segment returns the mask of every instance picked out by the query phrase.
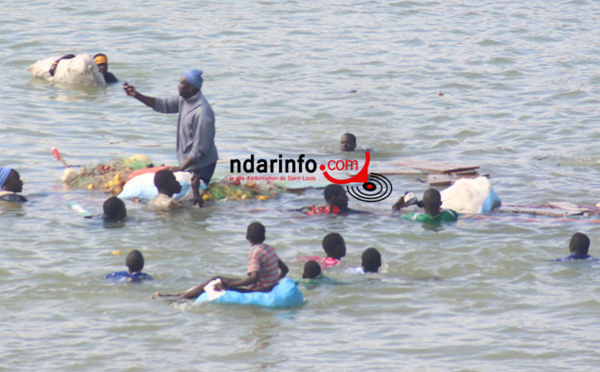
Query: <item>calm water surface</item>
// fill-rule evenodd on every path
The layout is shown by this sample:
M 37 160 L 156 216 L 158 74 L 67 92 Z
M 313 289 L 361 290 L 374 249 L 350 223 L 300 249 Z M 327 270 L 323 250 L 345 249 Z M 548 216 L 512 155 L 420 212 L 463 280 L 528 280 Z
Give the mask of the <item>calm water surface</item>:
M 0 256 L 0 370 L 158 370 L 330 370 L 483 371 L 591 371 L 599 368 L 600 262 L 554 263 L 548 260 L 566 256 L 569 237 L 578 230 L 592 237 L 591 253 L 598 255 L 599 224 L 589 220 L 562 222 L 550 218 L 497 215 L 463 219 L 435 231 L 389 216 L 392 201 L 408 189 L 420 195 L 427 187 L 411 175 L 393 176 L 394 197 L 375 205 L 351 201 L 352 208 L 372 210 L 374 215 L 342 217 L 303 216 L 284 210 L 321 202 L 321 191 L 315 190 L 263 202 L 229 202 L 160 216 L 139 205 L 127 203 L 130 219 L 124 228 L 106 229 L 98 219 L 84 220 L 66 206 L 74 200 L 98 216 L 106 195 L 94 190 L 64 190 L 60 180 L 62 170 L 49 151 L 56 146 L 70 163 L 87 165 L 140 153 L 149 155 L 156 163 L 174 163 L 175 116 L 157 114 L 124 94 L 119 85 L 102 88 L 55 86 L 32 78 L 25 69 L 38 59 L 70 53 L 107 53 L 111 71 L 122 81 L 133 83 L 140 92 L 158 96 L 175 95 L 179 77 L 189 67 L 205 70 L 204 92 L 217 115 L 217 144 L 223 160 L 216 171 L 225 175 L 229 157 L 321 155 L 335 151 L 342 133 L 355 132 L 360 147 L 372 148 L 374 162 L 393 162 L 409 158 L 475 164 L 490 176 L 497 194 L 507 204 L 536 205 L 558 200 L 593 206 L 600 200 L 598 140 L 599 103 L 599 7 L 595 1 L 344 1 L 300 2 L 296 1 L 204 2 L 132 1 L 75 2 L 58 0 L 4 4 L 0 21 L 0 165 L 19 169 L 30 203 L 0 209 L 2 232 Z M 370 245 L 381 250 L 387 269 L 375 278 L 355 277 L 343 271 L 329 274 L 348 284 L 302 290 L 307 303 L 299 309 L 274 311 L 254 308 L 178 305 L 148 299 L 151 293 L 181 291 L 212 275 L 243 275 L 247 258 L 246 225 L 256 219 L 266 224 L 268 240 L 290 267 L 290 277 L 301 276 L 300 256 L 321 254 L 321 239 L 329 232 L 341 232 L 347 243 L 346 267 L 359 266 L 361 252 Z M 137 285 L 109 284 L 101 279 L 109 272 L 124 269 L 124 254 L 133 249 L 141 249 L 154 282 Z

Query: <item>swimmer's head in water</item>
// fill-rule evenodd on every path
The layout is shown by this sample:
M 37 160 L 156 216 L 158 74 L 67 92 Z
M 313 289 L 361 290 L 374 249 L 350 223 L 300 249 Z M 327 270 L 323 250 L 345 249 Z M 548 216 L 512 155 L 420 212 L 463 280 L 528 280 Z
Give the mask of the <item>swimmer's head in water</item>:
M 19 173 L 14 169 L 10 167 L 0 167 L 0 189 L 5 191 L 18 192 L 22 192 L 23 182 L 20 178 Z
M 313 260 L 309 260 L 311 261 L 306 262 L 304 266 L 304 269 L 302 277 L 304 279 L 312 279 L 317 278 L 320 274 L 321 276 L 321 268 L 319 264 L 315 261 Z
M 142 254 L 142 253 L 137 250 L 133 250 L 127 255 L 126 260 L 126 266 L 128 267 L 128 271 L 131 273 L 137 272 L 141 272 L 144 266 L 144 258 Z
M 350 133 L 345 133 L 341 138 L 340 143 L 340 147 L 341 151 L 354 151 L 356 147 L 356 136 Z
M 342 236 L 338 233 L 330 233 L 324 237 L 322 243 L 323 248 L 327 255 L 327 257 L 331 257 L 339 260 L 346 255 L 346 249 L 345 242 Z
M 348 209 L 348 197 L 344 189 L 341 185 L 333 184 L 329 184 L 324 190 L 324 197 L 327 204 L 335 206 L 343 210 Z
M 590 240 L 588 236 L 582 233 L 578 232 L 572 235 L 570 242 L 569 247 L 570 252 L 574 254 L 584 256 L 588 254 L 590 244 Z
M 103 74 L 104 75 L 108 70 L 108 60 L 106 55 L 101 53 L 97 54 L 96 54 L 93 58 L 95 62 L 98 67 L 99 72 Z
M 160 193 L 165 194 L 171 196 L 175 193 L 179 193 L 181 190 L 181 185 L 176 179 L 172 171 L 167 169 L 156 172 L 154 179 L 154 183 Z
M 126 210 L 124 202 L 115 196 L 109 198 L 104 202 L 103 207 L 104 214 L 103 219 L 107 222 L 120 222 L 125 220 L 126 216 Z
M 423 195 L 422 203 L 424 208 L 425 212 L 433 216 L 437 216 L 439 214 L 442 203 L 441 199 L 441 195 L 439 191 L 435 189 L 428 189 Z
M 373 248 L 367 248 L 362 254 L 361 258 L 362 262 L 362 266 L 365 273 L 370 272 L 377 273 L 381 265 L 381 255 L 377 249 Z
M 250 241 L 252 245 L 253 244 L 259 244 L 263 242 L 266 238 L 266 233 L 265 228 L 261 223 L 257 222 L 252 222 L 254 223 L 249 224 L 247 228 L 247 234 L 246 239 Z
M 196 94 L 200 91 L 202 86 L 203 80 L 202 76 L 203 72 L 199 70 L 192 69 L 184 73 L 180 80 L 180 83 L 178 88 L 180 97 L 187 99 L 191 97 Z

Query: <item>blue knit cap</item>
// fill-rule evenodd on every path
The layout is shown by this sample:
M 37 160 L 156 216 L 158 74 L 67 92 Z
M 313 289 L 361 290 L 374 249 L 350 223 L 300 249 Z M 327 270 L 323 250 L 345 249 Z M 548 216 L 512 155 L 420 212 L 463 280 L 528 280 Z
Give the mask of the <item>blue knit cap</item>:
M 12 169 L 11 167 L 0 167 L 0 188 L 4 185 Z
M 193 86 L 198 89 L 201 89 L 203 81 L 203 80 L 202 76 L 203 72 L 202 70 L 193 69 L 184 73 L 184 76 L 187 81 Z

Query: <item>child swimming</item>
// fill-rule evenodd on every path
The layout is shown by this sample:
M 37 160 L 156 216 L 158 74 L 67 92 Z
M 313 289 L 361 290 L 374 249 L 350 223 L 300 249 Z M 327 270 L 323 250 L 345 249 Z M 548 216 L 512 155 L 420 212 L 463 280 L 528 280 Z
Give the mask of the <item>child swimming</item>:
M 114 223 L 121 222 L 125 221 L 127 214 L 125 205 L 123 201 L 117 197 L 113 196 L 108 198 L 103 205 L 103 213 L 104 211 L 103 219 L 105 222 Z
M 327 214 L 342 215 L 366 213 L 366 212 L 355 210 L 348 208 L 348 202 L 349 200 L 345 190 L 341 185 L 335 184 L 330 184 L 324 188 L 324 198 L 326 202 L 326 206 L 311 206 L 303 207 L 300 211 L 306 214 L 311 215 Z
M 340 147 L 341 151 L 346 152 L 354 151 L 356 148 L 356 137 L 354 134 L 350 133 L 346 133 L 342 135 L 340 142 Z
M 19 173 L 14 169 L 10 167 L 0 167 L 0 201 L 19 203 L 25 202 L 28 200 L 23 196 L 15 193 L 22 192 L 23 182 L 20 178 Z
M 307 262 L 306 262 L 304 266 L 302 278 L 305 279 L 314 279 L 320 277 L 322 272 L 321 267 L 317 261 L 311 260 Z
M 589 237 L 585 234 L 578 232 L 572 235 L 569 245 L 569 250 L 571 254 L 568 256 L 556 261 L 562 261 L 583 260 L 592 259 L 595 257 L 588 255 L 590 243 Z
M 375 248 L 370 247 L 366 249 L 361 256 L 361 267 L 358 268 L 358 272 L 363 273 L 378 273 L 380 268 L 382 264 L 381 255 L 379 251 Z
M 305 263 L 303 270 L 302 278 L 296 280 L 296 284 L 301 286 L 307 289 L 312 289 L 317 287 L 321 285 L 340 285 L 349 284 L 349 283 L 330 278 L 324 275 L 322 271 L 321 266 L 316 260 L 311 260 Z
M 400 218 L 419 222 L 430 223 L 455 222 L 458 218 L 458 213 L 450 209 L 441 209 L 442 202 L 441 199 L 441 195 L 439 191 L 435 189 L 428 189 L 423 195 L 422 202 L 417 203 L 424 208 L 424 213 L 419 212 L 415 212 L 407 214 L 403 214 Z M 395 211 L 399 210 L 407 205 L 402 196 L 399 200 L 392 208 Z
M 339 264 L 341 259 L 346 255 L 346 249 L 345 242 L 342 236 L 338 233 L 329 233 L 323 238 L 322 245 L 324 250 L 326 254 L 326 257 L 314 256 L 305 257 L 301 257 L 302 260 L 312 260 L 318 262 L 323 269 L 335 266 Z
M 152 280 L 152 277 L 148 274 L 142 272 L 144 265 L 144 258 L 141 252 L 137 250 L 133 250 L 127 255 L 126 260 L 126 266 L 128 267 L 128 271 L 123 271 L 115 272 L 108 274 L 105 278 L 109 280 L 116 281 L 135 281 Z

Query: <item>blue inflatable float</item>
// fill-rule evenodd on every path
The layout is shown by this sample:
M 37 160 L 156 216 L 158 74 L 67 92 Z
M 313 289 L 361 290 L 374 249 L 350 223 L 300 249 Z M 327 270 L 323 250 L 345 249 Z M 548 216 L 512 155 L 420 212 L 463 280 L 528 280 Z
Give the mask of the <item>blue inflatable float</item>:
M 287 308 L 300 306 L 303 302 L 303 297 L 295 282 L 288 278 L 282 278 L 279 282 L 270 292 L 255 292 L 243 293 L 234 291 L 226 290 L 223 295 L 210 301 L 207 293 L 202 293 L 195 301 L 195 303 L 202 303 L 207 302 L 229 304 L 250 305 L 271 308 Z

